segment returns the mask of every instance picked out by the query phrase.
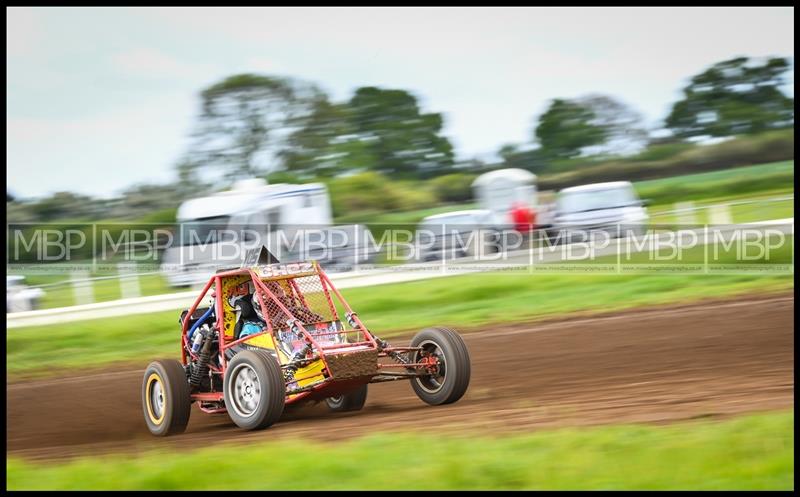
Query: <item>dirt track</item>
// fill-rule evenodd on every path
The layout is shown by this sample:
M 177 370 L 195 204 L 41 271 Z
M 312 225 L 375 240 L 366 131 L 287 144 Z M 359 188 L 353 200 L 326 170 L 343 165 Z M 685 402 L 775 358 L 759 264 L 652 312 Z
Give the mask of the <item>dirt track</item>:
M 472 383 L 465 397 L 453 406 L 429 407 L 417 399 L 406 382 L 371 385 L 366 406 L 362 412 L 333 415 L 322 404 L 288 409 L 280 423 L 262 432 L 242 432 L 224 415 L 209 416 L 194 408 L 186 434 L 164 439 L 152 437 L 145 428 L 140 402 L 141 371 L 112 371 L 80 377 L 7 384 L 7 455 L 35 458 L 49 458 L 157 448 L 198 447 L 220 441 L 260 441 L 288 435 L 337 440 L 384 430 L 481 433 L 534 430 L 547 427 L 629 422 L 664 422 L 792 407 L 794 403 L 793 294 L 784 295 L 709 303 L 692 306 L 648 309 L 548 323 L 503 326 L 465 335 L 473 363 Z

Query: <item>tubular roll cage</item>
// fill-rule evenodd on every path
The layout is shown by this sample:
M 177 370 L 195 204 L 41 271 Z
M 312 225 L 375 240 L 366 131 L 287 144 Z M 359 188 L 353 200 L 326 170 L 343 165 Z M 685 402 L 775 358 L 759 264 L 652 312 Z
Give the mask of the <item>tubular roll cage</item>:
M 394 354 L 420 350 L 420 347 L 393 347 L 376 339 L 361 321 L 316 261 L 312 261 L 313 272 L 266 278 L 270 281 L 287 280 L 300 298 L 305 299 L 293 279 L 300 277 L 316 276 L 320 278 L 321 286 L 334 320 L 342 322 L 330 294 L 332 291 L 346 311 L 346 315 L 356 324 L 356 329 L 311 334 L 302 323 L 264 283 L 259 275 L 251 267 L 221 272 L 211 277 L 183 319 L 181 334 L 181 363 L 185 366 L 192 360 L 198 360 L 198 354 L 194 353 L 189 345 L 187 334 L 192 316 L 213 285 L 215 294 L 215 327 L 219 341 L 219 353 L 220 368 L 209 362 L 209 374 L 224 375 L 228 361 L 224 352 L 232 347 L 262 335 L 270 335 L 276 346 L 280 340 L 270 318 L 265 319 L 267 328 L 261 332 L 252 334 L 237 340 L 225 336 L 224 327 L 224 300 L 222 279 L 226 277 L 248 275 L 255 286 L 261 309 L 268 309 L 264 299 L 265 295 L 287 316 L 291 318 L 307 345 L 311 346 L 312 356 L 300 360 L 307 362 L 321 359 L 327 369 L 326 352 L 334 352 L 338 349 L 358 347 L 365 347 L 378 350 L 378 358 L 388 357 Z M 429 367 L 429 363 L 408 363 L 386 364 L 378 363 L 376 367 L 379 371 L 369 382 L 380 382 L 406 379 L 426 374 L 425 371 L 412 371 L 416 368 Z M 360 330 L 363 337 L 362 341 L 322 346 L 313 336 L 346 335 Z M 224 412 L 224 409 L 202 407 L 202 402 L 218 402 L 223 400 L 223 392 L 192 392 L 191 399 L 201 402 L 201 410 L 211 413 Z M 287 392 L 286 404 L 293 403 L 326 386 L 328 382 L 323 381 L 314 385 Z M 324 375 L 321 371 L 302 377 L 295 377 L 295 380 L 302 380 Z M 387 368 L 405 368 L 406 372 L 381 371 Z M 282 370 L 288 369 L 293 363 L 280 364 Z

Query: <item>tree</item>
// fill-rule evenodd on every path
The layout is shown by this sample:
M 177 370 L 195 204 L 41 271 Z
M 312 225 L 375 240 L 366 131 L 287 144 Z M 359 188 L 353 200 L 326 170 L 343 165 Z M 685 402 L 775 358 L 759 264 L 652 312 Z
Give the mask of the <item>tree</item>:
M 315 101 L 312 112 L 302 127 L 291 134 L 288 140 L 288 146 L 282 155 L 286 169 L 291 172 L 319 176 L 331 176 L 344 172 L 371 170 L 399 177 L 419 177 L 447 171 L 453 166 L 452 146 L 446 138 L 439 135 L 443 125 L 441 114 L 421 114 L 416 97 L 404 90 L 389 90 L 372 87 L 358 88 L 349 101 L 341 103 L 332 103 L 323 98 Z
M 605 142 L 592 147 L 591 152 L 598 154 L 617 155 L 623 155 L 638 151 L 647 145 L 648 133 L 644 127 L 642 115 L 626 104 L 608 95 L 596 94 L 591 94 L 577 99 L 577 103 L 591 110 L 594 116 L 588 123 L 602 128 L 605 132 Z
M 193 142 L 181 165 L 189 164 L 196 169 L 217 169 L 222 171 L 224 177 L 229 180 L 254 176 L 278 157 L 286 138 L 294 128 L 301 127 L 314 105 L 324 94 L 314 85 L 291 79 L 248 74 L 239 74 L 225 79 L 203 90 L 201 94 L 202 111 L 193 134 Z
M 540 144 L 542 154 L 550 159 L 568 159 L 580 155 L 584 148 L 604 143 L 609 135 L 607 127 L 599 124 L 593 124 L 598 117 L 589 106 L 576 101 L 561 99 L 554 99 L 546 112 L 540 117 L 534 133 Z
M 468 201 L 473 199 L 473 193 L 472 184 L 477 177 L 477 174 L 461 173 L 451 173 L 431 179 L 428 183 L 431 189 L 439 200 L 447 202 L 461 202 Z
M 215 185 L 201 176 L 200 171 L 201 167 L 197 164 L 190 162 L 189 157 L 184 157 L 176 163 L 174 167 L 177 174 L 177 181 L 167 185 L 173 189 L 173 197 L 182 200 L 198 196 L 199 192 L 211 192 L 215 190 L 222 189 L 222 185 Z M 132 190 L 129 189 L 126 195 Z
M 676 136 L 684 139 L 705 136 L 720 137 L 761 132 L 766 130 L 793 127 L 793 99 L 783 94 L 779 87 L 784 84 L 783 74 L 789 70 L 789 61 L 784 58 L 770 58 L 760 64 L 746 57 L 738 57 L 717 63 L 691 79 L 690 83 L 683 89 L 683 98 L 674 104 L 665 124 Z
M 503 144 L 498 151 L 498 155 L 507 163 L 511 161 L 514 156 L 518 154 L 519 148 L 516 144 Z
M 403 181 L 394 181 L 379 173 L 372 171 L 367 171 L 356 174 L 344 175 L 330 180 L 327 184 L 330 191 L 333 212 L 335 217 L 347 214 L 352 221 L 355 215 L 369 215 L 379 212 L 395 210 L 403 211 L 431 207 L 437 205 L 437 198 L 426 188 L 421 188 L 415 184 L 409 184 Z M 364 221 L 362 216 L 359 221 Z
M 315 102 L 312 113 L 306 121 L 305 125 L 290 135 L 287 148 L 281 153 L 286 171 L 315 176 L 331 177 L 337 173 L 366 168 L 377 161 L 376 157 L 372 156 L 367 143 L 360 139 L 352 119 L 352 112 L 347 104 L 334 104 L 325 99 L 320 99 Z
M 512 144 L 505 144 L 499 149 L 497 153 L 502 159 L 502 167 L 507 168 L 519 168 L 539 173 L 547 168 L 547 163 L 543 158 L 542 149 L 523 149 L 516 145 Z
M 50 221 L 61 219 L 79 219 L 91 216 L 97 203 L 98 202 L 87 196 L 70 192 L 57 192 L 49 196 L 41 199 L 30 205 L 30 210 L 37 220 Z
M 119 207 L 120 211 L 119 213 L 120 217 L 133 217 L 142 216 L 155 211 L 170 209 L 176 209 L 185 197 L 197 195 L 197 190 L 179 190 L 175 184 L 139 184 L 128 188 L 123 192 Z
M 373 87 L 360 87 L 355 93 L 348 103 L 351 121 L 356 133 L 355 139 L 350 141 L 365 147 L 364 154 L 374 159 L 370 164 L 363 164 L 369 168 L 384 173 L 401 177 L 408 176 L 420 177 L 447 171 L 453 167 L 453 149 L 448 139 L 440 135 L 443 125 L 442 115 L 438 113 L 421 113 L 415 96 L 404 90 L 384 89 Z

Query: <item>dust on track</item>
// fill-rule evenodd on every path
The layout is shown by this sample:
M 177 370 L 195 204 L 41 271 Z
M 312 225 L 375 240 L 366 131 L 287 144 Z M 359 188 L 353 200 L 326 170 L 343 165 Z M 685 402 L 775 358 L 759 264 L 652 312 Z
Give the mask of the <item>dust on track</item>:
M 535 431 L 544 428 L 635 422 L 664 423 L 697 418 L 726 417 L 743 413 L 788 408 L 794 405 L 793 293 L 764 298 L 706 302 L 699 305 L 633 310 L 606 316 L 584 317 L 543 323 L 506 325 L 464 335 L 472 359 L 472 381 L 465 397 L 454 405 L 431 407 L 418 400 L 406 381 L 370 385 L 367 403 L 361 412 L 333 414 L 322 404 L 288 407 L 281 421 L 265 431 L 243 433 L 224 415 L 206 415 L 194 407 L 186 434 L 158 439 L 147 432 L 140 403 L 141 370 L 109 370 L 83 376 L 24 381 L 7 385 L 7 455 L 36 459 L 51 459 L 119 452 L 132 453 L 153 449 L 197 448 L 221 442 L 251 442 L 299 437 L 329 441 L 343 440 L 378 431 L 485 434 Z M 408 337 L 390 340 L 397 344 L 407 343 Z

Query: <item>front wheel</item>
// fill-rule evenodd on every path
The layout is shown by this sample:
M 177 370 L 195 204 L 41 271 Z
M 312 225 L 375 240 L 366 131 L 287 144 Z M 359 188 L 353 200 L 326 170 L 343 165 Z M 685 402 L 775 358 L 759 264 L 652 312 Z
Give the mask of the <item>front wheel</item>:
M 145 421 L 150 432 L 157 436 L 165 436 L 185 431 L 190 415 L 191 406 L 190 391 L 184 368 L 178 360 L 159 360 L 151 363 L 145 371 L 142 388 L 142 402 Z
M 248 430 L 263 429 L 275 423 L 284 412 L 286 388 L 282 372 L 275 358 L 264 350 L 246 350 L 236 354 L 228 365 L 224 382 L 224 396 L 226 408 L 231 419 L 239 427 Z
M 426 375 L 411 379 L 412 388 L 420 399 L 431 405 L 441 405 L 455 402 L 463 396 L 469 385 L 471 370 L 469 354 L 466 346 L 460 335 L 452 329 L 437 327 L 423 330 L 412 339 L 411 346 L 422 349 L 409 353 L 413 363 L 425 363 Z
M 327 405 L 330 410 L 334 412 L 338 412 L 357 411 L 362 409 L 365 403 L 367 396 L 367 384 L 364 384 L 353 391 L 348 393 L 333 397 L 329 397 L 325 399 Z

